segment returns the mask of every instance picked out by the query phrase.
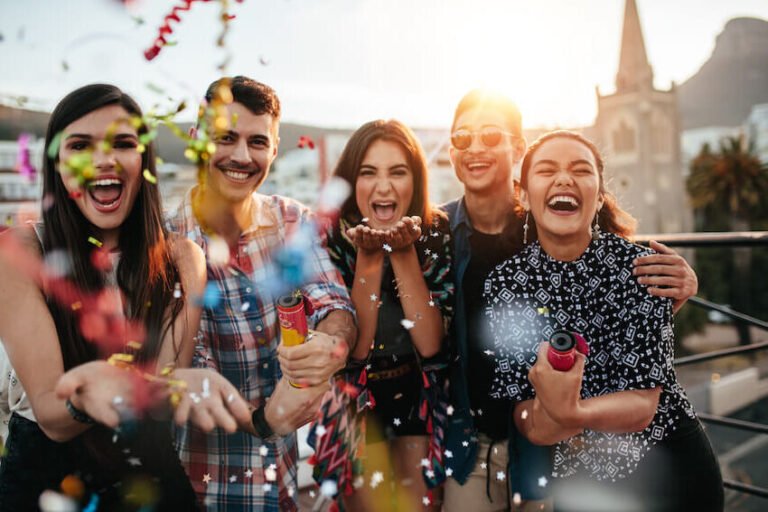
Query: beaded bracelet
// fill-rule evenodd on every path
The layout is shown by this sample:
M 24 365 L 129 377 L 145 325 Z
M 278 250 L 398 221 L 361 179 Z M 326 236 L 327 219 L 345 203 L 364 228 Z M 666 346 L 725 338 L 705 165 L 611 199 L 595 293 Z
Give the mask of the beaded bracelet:
M 68 398 L 65 403 L 67 410 L 74 420 L 80 423 L 91 425 L 96 423 L 94 419 L 89 415 L 85 412 L 79 409 L 73 404 L 69 398 Z

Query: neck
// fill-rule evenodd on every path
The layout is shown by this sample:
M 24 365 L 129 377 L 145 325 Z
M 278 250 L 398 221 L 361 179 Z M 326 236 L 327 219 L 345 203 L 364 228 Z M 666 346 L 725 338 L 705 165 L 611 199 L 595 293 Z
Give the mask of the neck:
M 242 232 L 251 225 L 251 200 L 250 195 L 246 200 L 239 202 L 230 202 L 220 197 L 209 189 L 202 190 L 198 185 L 192 192 L 192 204 L 197 205 L 195 209 L 195 215 L 202 229 L 209 234 L 214 234 L 224 239 L 230 247 L 236 247 Z
M 509 216 L 514 210 L 515 203 L 512 191 L 508 187 L 503 187 L 492 191 L 480 193 L 465 190 L 465 205 L 474 229 L 486 234 L 497 234 L 502 232 L 506 226 Z
M 543 234 L 538 232 L 539 241 L 543 250 L 555 260 L 568 262 L 576 260 L 586 251 L 592 240 L 590 233 L 565 236 L 559 236 L 547 234 Z
M 110 252 L 114 251 L 118 249 L 119 241 L 119 229 L 114 229 L 101 232 L 99 241 L 102 243 L 101 247 L 105 250 Z

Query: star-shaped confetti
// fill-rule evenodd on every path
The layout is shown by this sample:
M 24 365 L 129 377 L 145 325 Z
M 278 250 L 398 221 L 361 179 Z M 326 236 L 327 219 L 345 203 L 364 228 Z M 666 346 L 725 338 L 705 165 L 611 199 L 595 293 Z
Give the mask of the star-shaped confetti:
M 388 244 L 384 243 L 382 247 L 385 252 L 391 253 L 392 251 L 392 247 Z
M 434 307 L 435 305 L 435 304 L 434 300 L 430 300 L 428 303 L 428 304 L 430 307 Z
M 318 438 L 319 438 L 326 434 L 327 430 L 323 425 L 318 425 L 315 429 L 315 433 Z
M 469 442 L 467 441 L 462 441 L 462 445 L 463 447 L 467 447 L 469 446 Z
M 320 491 L 322 495 L 328 497 L 332 497 L 336 495 L 338 491 L 338 487 L 337 483 L 333 480 L 328 479 L 322 482 L 321 486 Z
M 375 471 L 372 475 L 370 484 L 371 488 L 375 488 L 384 480 L 383 473 L 380 471 Z
M 245 471 L 245 477 L 248 478 L 252 478 L 253 474 L 253 471 L 250 469 L 249 469 Z
M 484 352 L 485 355 L 492 356 L 494 355 L 494 352 L 492 350 L 488 349 L 487 348 Z
M 452 416 L 454 412 L 454 407 L 451 405 L 450 405 L 446 408 L 446 412 L 448 416 Z
M 487 464 L 486 462 L 482 462 L 481 465 L 481 469 L 485 470 L 486 468 L 487 470 Z
M 528 417 L 528 410 L 526 409 L 524 410 L 523 410 L 521 414 L 521 418 L 522 420 L 526 420 Z
M 425 476 L 430 479 L 434 478 L 435 475 L 433 470 L 430 469 L 425 472 Z
M 259 452 L 260 456 L 265 457 L 268 455 L 268 448 L 264 445 L 263 445 L 259 447 Z
M 371 294 L 370 297 L 370 301 L 372 302 L 376 302 L 378 300 L 378 296 L 375 294 Z
M 446 474 L 448 477 L 452 476 L 453 472 L 453 469 L 449 467 L 447 468 L 446 469 Z
M 506 475 L 504 471 L 498 471 L 496 474 L 496 479 L 500 481 L 504 481 L 506 479 Z
M 235 475 L 231 475 L 229 478 L 229 482 L 231 483 L 235 483 L 237 480 L 237 476 Z
M 394 426 L 398 426 L 397 427 L 401 426 L 401 422 L 400 418 L 394 418 L 393 421 Z
M 428 496 L 423 496 L 422 501 L 423 505 L 425 506 L 429 506 L 431 502 Z
M 276 466 L 275 464 L 271 464 L 268 468 L 264 470 L 264 474 L 265 478 L 268 482 L 272 482 L 276 481 L 277 477 Z
M 203 483 L 208 484 L 211 482 L 211 475 L 209 474 L 204 474 L 203 479 Z
M 420 463 L 422 467 L 429 467 L 429 461 L 427 458 L 423 458 Z
M 446 458 L 452 458 L 453 456 L 453 454 L 451 450 L 445 450 L 445 454 Z
M 415 326 L 415 322 L 407 319 L 403 319 L 400 323 L 406 330 L 410 330 L 411 329 Z
M 547 478 L 545 476 L 541 476 L 540 478 L 539 476 L 538 483 L 539 487 L 543 487 L 542 488 L 547 486 L 548 482 Z

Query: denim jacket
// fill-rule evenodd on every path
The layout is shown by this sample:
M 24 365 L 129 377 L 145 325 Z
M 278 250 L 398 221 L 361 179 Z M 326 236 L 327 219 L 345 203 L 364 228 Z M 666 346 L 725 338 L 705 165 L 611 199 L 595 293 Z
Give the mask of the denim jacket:
M 463 485 L 474 468 L 478 452 L 478 439 L 470 411 L 467 368 L 468 358 L 467 322 L 462 281 L 471 256 L 470 236 L 474 230 L 467 214 L 464 197 L 440 206 L 448 214 L 454 247 L 455 306 L 451 332 L 454 347 L 449 368 L 451 403 L 454 408 L 453 414 L 449 416 L 446 434 L 446 447 L 452 454 L 452 458 L 446 460 L 446 465 L 451 469 L 453 478 Z M 513 491 L 520 493 L 522 499 L 541 499 L 547 496 L 547 488 L 539 485 L 539 478 L 543 476 L 550 480 L 550 448 L 533 445 L 514 428 L 513 418 L 510 413 L 508 426 L 509 460 L 507 470 Z

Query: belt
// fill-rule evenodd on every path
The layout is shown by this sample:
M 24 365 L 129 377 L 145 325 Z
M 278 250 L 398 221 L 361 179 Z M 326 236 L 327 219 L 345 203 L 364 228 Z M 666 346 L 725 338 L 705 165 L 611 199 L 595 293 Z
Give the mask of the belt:
M 416 361 L 412 361 L 405 364 L 392 368 L 374 372 L 369 372 L 367 375 L 368 380 L 383 380 L 390 379 L 402 376 L 414 371 L 417 367 Z

